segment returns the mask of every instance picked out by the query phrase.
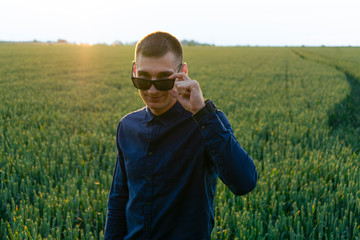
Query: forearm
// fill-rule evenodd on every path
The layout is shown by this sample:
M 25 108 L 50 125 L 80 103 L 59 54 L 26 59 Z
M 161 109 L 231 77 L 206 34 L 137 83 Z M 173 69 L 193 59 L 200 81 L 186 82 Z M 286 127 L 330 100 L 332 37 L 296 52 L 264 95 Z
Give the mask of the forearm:
M 249 192 L 255 188 L 257 180 L 257 172 L 253 160 L 240 145 L 233 134 L 230 124 L 223 113 L 219 111 L 220 112 L 212 112 L 207 114 L 198 121 L 200 129 L 210 153 L 212 160 L 218 169 L 221 180 L 227 185 L 234 194 L 239 195 L 243 195 Z
M 128 192 L 127 181 L 124 167 L 122 165 L 122 159 L 121 152 L 119 152 L 117 159 L 113 176 L 113 180 L 111 186 L 108 201 L 108 206 L 106 223 L 105 228 L 105 239 L 123 239 L 127 232 L 126 215 L 126 207 L 128 200 Z
M 104 239 L 123 239 L 127 232 L 126 217 L 125 213 L 126 203 L 127 203 L 126 199 L 122 199 L 119 201 L 113 201 L 115 200 L 109 198 L 107 216 L 105 228 L 105 234 Z

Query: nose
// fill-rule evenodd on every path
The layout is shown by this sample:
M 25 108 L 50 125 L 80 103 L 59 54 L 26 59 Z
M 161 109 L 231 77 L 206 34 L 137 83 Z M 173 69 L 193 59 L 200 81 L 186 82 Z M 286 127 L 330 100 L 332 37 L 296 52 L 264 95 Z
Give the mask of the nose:
M 153 84 L 152 84 L 150 88 L 147 90 L 149 94 L 154 95 L 158 92 L 158 91 Z

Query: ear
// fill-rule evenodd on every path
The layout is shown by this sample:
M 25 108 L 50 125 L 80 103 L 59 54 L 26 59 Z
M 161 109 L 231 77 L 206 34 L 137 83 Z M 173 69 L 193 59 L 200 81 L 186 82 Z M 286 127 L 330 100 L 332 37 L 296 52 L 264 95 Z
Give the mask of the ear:
M 180 72 L 183 72 L 188 75 L 188 67 L 186 62 L 184 62 L 182 66 L 182 68 Z
M 132 72 L 133 76 L 136 76 L 136 66 L 135 61 L 133 61 L 132 66 Z

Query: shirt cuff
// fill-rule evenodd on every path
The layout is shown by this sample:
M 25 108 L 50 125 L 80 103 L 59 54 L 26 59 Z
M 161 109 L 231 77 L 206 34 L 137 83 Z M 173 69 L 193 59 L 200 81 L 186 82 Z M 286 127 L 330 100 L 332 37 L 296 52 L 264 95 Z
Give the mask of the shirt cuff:
M 194 120 L 194 121 L 198 123 L 202 117 L 203 117 L 209 113 L 216 111 L 217 111 L 217 109 L 213 102 L 211 100 L 207 99 L 204 103 L 205 103 L 205 106 L 197 112 L 194 114 L 192 116 Z

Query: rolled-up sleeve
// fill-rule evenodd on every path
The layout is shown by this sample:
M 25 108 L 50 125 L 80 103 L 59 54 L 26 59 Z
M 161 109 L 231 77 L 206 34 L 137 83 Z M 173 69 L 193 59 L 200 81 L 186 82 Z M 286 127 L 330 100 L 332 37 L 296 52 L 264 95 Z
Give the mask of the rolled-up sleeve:
M 243 195 L 251 191 L 256 187 L 257 179 L 257 173 L 255 165 L 252 159 L 248 154 L 241 146 L 235 137 L 230 124 L 224 113 L 220 111 L 216 111 L 207 114 L 200 119 L 198 123 L 201 133 L 210 152 L 211 157 L 219 172 L 219 176 L 223 183 L 228 186 L 231 191 L 236 195 Z

